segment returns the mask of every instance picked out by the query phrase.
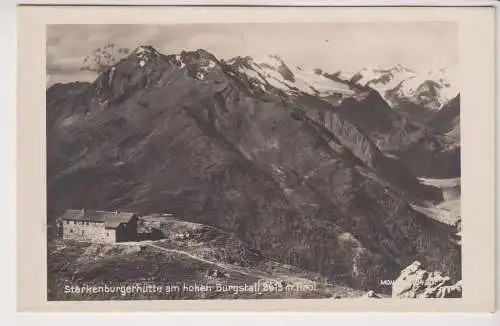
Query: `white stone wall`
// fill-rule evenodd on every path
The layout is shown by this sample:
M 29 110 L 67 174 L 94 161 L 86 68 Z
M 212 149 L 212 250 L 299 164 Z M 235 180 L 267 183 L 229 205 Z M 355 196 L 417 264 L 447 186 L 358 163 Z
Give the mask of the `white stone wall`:
M 103 243 L 112 243 L 116 242 L 116 237 L 115 230 L 111 229 L 106 229 L 104 223 L 93 222 L 89 221 L 71 221 L 65 220 L 62 225 L 63 229 L 63 239 L 81 241 Z

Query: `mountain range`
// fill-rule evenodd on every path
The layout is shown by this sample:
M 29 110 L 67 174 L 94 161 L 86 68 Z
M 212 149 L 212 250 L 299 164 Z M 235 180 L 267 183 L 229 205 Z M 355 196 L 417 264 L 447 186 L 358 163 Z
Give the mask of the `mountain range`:
M 397 65 L 393 67 L 364 68 L 355 73 L 338 72 L 338 76 L 342 79 L 352 81 L 364 86 L 368 86 L 378 91 L 391 106 L 409 114 L 413 118 L 425 123 L 432 117 L 433 113 L 439 110 L 456 96 L 459 92 L 457 77 L 448 70 L 444 68 L 436 70 L 432 70 L 420 73 L 401 65 Z
M 47 91 L 47 204 L 49 222 L 67 208 L 121 209 L 141 213 L 172 213 L 191 222 L 206 224 L 226 231 L 272 259 L 320 274 L 333 282 L 359 289 L 369 288 L 386 291 L 380 284 L 381 279 L 395 279 L 404 267 L 416 260 L 457 280 L 461 278 L 460 246 L 449 239 L 457 231 L 413 208 L 437 205 L 445 200 L 441 188 L 420 182 L 420 178 L 460 178 L 459 95 L 445 97 L 439 86 L 445 82 L 424 77 L 417 88 L 405 86 L 414 79 L 399 80 L 395 72 L 408 73 L 402 67 L 376 73 L 393 78 L 386 82 L 368 75 L 345 78 L 343 74 L 289 67 L 278 55 L 263 58 L 241 57 L 223 60 L 202 49 L 166 55 L 149 46 L 140 46 L 101 72 L 95 81 L 53 85 Z M 414 106 L 412 110 L 401 107 L 407 100 Z

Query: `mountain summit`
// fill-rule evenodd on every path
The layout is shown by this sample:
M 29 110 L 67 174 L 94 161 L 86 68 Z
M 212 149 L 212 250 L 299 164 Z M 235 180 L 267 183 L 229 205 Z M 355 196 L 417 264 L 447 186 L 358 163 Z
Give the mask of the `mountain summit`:
M 151 46 L 140 46 L 136 48 L 134 52 L 133 52 L 139 61 L 138 62 L 139 66 L 142 67 L 152 60 L 153 59 L 159 56 L 159 55 L 158 51 Z

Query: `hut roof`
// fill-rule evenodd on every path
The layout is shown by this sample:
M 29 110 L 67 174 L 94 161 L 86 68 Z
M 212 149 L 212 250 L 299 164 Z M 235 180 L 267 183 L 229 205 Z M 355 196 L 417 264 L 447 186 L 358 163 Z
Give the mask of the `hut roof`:
M 108 211 L 84 210 L 85 209 L 78 210 L 72 209 L 68 209 L 59 219 L 63 220 L 84 221 L 103 223 L 105 224 L 105 228 L 116 228 L 123 223 L 127 223 L 137 214 L 128 212 Z

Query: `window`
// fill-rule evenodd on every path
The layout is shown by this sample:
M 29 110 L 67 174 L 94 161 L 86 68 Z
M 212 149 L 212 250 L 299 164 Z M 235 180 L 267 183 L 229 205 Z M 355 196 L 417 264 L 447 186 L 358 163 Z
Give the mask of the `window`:
M 69 224 L 71 222 L 68 220 L 67 219 L 66 224 Z
M 106 235 L 109 236 L 109 232 L 107 232 Z
M 84 230 L 82 230 L 82 235 L 84 235 Z

